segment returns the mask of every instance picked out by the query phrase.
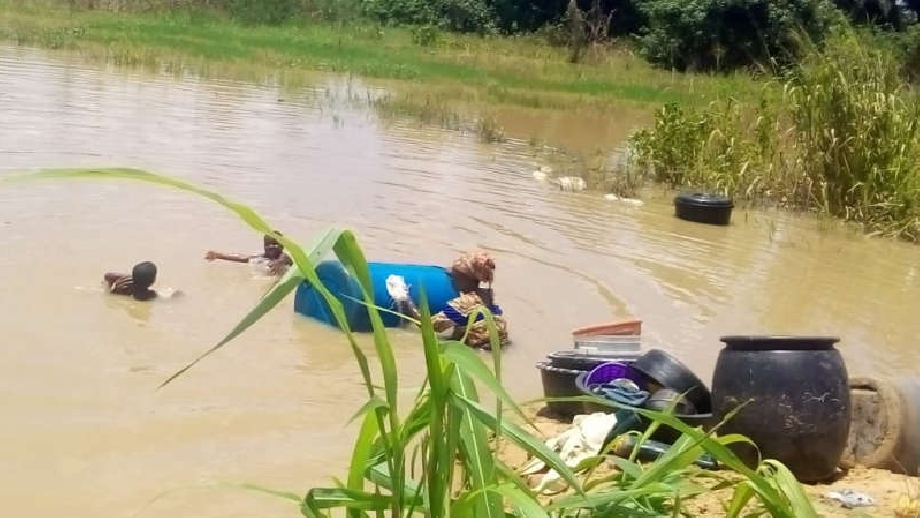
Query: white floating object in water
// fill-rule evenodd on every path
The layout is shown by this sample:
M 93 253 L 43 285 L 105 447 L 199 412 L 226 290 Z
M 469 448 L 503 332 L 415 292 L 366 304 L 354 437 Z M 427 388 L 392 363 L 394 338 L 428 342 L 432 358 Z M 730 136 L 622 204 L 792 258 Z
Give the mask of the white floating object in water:
M 617 195 L 610 193 L 604 194 L 604 199 L 610 201 L 618 201 L 627 204 L 635 206 L 642 206 L 645 204 L 642 200 L 630 198 L 618 197 Z
M 587 186 L 585 180 L 579 177 L 568 176 L 555 179 L 555 183 L 559 186 L 561 190 L 569 192 L 575 192 L 584 190 Z
M 544 172 L 538 170 L 533 172 L 533 177 L 537 180 L 543 182 L 546 178 L 547 174 Z
M 552 172 L 552 168 L 549 166 L 545 166 L 545 165 L 540 167 L 539 171 L 544 172 L 542 173 L 548 174 Z

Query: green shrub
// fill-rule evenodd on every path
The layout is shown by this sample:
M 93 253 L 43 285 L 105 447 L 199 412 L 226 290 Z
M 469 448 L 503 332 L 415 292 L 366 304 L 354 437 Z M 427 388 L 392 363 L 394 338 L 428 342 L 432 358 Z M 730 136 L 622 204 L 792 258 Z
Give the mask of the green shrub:
M 841 35 L 823 52 L 811 54 L 800 66 L 787 87 L 787 102 L 792 116 L 798 162 L 815 187 L 815 205 L 833 215 L 866 224 L 869 230 L 899 235 L 914 240 L 920 239 L 920 101 L 903 81 L 896 56 L 886 49 L 867 48 L 853 33 Z
M 436 46 L 440 38 L 440 32 L 437 27 L 430 25 L 424 25 L 422 26 L 413 27 L 412 34 L 413 42 L 421 46 L 426 47 Z
M 225 0 L 225 7 L 232 18 L 250 24 L 279 25 L 290 19 L 301 12 L 301 0 Z
M 369 16 L 384 23 L 394 25 L 430 25 L 442 27 L 449 30 L 465 32 L 488 32 L 495 27 L 495 14 L 487 0 L 363 0 L 362 5 L 363 11 Z
M 815 47 L 787 75 L 783 89 L 767 87 L 758 106 L 730 101 L 714 103 L 704 109 L 685 108 L 669 104 L 656 114 L 655 127 L 635 133 L 632 139 L 639 166 L 658 180 L 678 185 L 720 190 L 736 197 L 774 202 L 801 209 L 814 210 L 861 224 L 869 232 L 900 237 L 912 241 L 920 241 L 920 98 L 906 84 L 893 49 L 867 46 L 852 30 L 833 35 L 822 50 Z
M 648 20 L 648 26 L 641 39 L 640 48 L 647 59 L 654 63 L 681 70 L 695 69 L 724 70 L 754 64 L 767 65 L 772 62 L 786 63 L 792 61 L 803 45 L 798 36 L 801 31 L 814 42 L 821 42 L 835 19 L 832 8 L 823 0 L 643 0 L 640 5 Z

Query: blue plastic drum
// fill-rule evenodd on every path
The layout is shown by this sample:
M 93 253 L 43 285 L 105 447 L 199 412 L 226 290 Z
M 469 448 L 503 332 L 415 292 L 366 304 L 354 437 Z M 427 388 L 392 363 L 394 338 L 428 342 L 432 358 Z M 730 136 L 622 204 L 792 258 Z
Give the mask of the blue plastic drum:
M 460 295 L 453 285 L 448 269 L 434 265 L 420 265 L 389 263 L 368 263 L 375 305 L 388 309 L 396 309 L 395 304 L 386 290 L 386 279 L 391 275 L 402 276 L 409 286 L 409 294 L 414 303 L 420 307 L 420 289 L 424 286 L 432 313 L 439 311 L 451 300 Z M 354 332 L 368 332 L 372 330 L 367 307 L 362 303 L 363 297 L 358 281 L 337 261 L 325 261 L 316 266 L 316 274 L 326 287 L 343 305 L 347 321 Z M 305 281 L 295 292 L 294 308 L 297 313 L 336 326 L 337 322 L 328 305 L 319 293 Z M 386 327 L 397 327 L 401 320 L 396 314 L 380 312 L 381 317 Z

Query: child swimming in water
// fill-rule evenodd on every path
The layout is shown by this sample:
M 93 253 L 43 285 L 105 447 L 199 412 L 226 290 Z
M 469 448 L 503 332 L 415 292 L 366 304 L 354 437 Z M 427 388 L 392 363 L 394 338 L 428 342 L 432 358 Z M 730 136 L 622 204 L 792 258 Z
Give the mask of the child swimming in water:
M 276 275 L 282 275 L 293 263 L 291 257 L 284 250 L 283 245 L 270 235 L 263 235 L 263 253 L 249 256 L 240 254 L 229 254 L 213 251 L 208 251 L 205 256 L 207 261 L 222 260 L 240 263 L 259 264 L 264 265 L 271 274 Z
M 111 294 L 131 296 L 136 300 L 143 301 L 150 300 L 158 296 L 157 292 L 149 287 L 155 283 L 157 272 L 156 265 L 149 261 L 144 261 L 134 266 L 130 275 L 115 273 L 105 273 L 104 280 Z

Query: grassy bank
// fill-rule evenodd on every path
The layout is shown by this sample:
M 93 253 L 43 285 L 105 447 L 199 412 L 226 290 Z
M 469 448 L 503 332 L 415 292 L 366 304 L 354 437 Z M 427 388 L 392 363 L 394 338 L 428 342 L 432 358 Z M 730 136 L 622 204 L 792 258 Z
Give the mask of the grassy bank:
M 732 101 L 718 102 L 701 109 L 671 103 L 658 111 L 654 127 L 636 133 L 632 139 L 638 161 L 654 180 L 674 185 L 717 190 L 748 202 L 773 204 L 829 215 L 860 225 L 868 232 L 920 243 L 920 96 L 905 78 L 899 57 L 889 48 L 869 45 L 859 33 L 846 28 L 831 38 L 823 49 L 814 49 L 791 72 L 765 86 L 757 102 Z
M 124 14 L 71 8 L 68 3 L 51 0 L 0 0 L 0 38 L 17 44 L 78 51 L 85 56 L 105 59 L 117 63 L 144 65 L 170 64 L 202 69 L 213 63 L 228 64 L 227 72 L 298 70 L 348 73 L 370 78 L 396 80 L 412 86 L 438 91 L 449 98 L 536 108 L 572 109 L 585 108 L 593 110 L 616 107 L 623 103 L 701 102 L 726 95 L 752 91 L 752 81 L 744 74 L 719 76 L 674 74 L 653 68 L 624 49 L 613 47 L 596 48 L 585 64 L 568 64 L 566 50 L 551 46 L 536 37 L 500 37 L 438 33 L 433 37 L 419 38 L 417 31 L 407 28 L 386 28 L 365 24 L 299 23 L 276 28 L 242 26 L 216 13 L 180 10 L 169 12 Z

